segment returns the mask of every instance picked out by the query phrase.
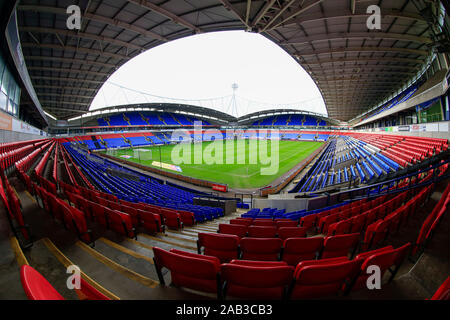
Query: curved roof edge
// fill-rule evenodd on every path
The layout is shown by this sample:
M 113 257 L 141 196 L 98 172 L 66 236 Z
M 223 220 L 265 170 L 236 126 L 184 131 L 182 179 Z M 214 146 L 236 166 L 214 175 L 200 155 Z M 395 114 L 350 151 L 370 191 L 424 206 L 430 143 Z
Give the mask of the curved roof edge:
M 292 109 L 278 109 L 266 110 L 253 113 L 237 118 L 226 113 L 212 109 L 191 105 L 167 103 L 139 103 L 141 104 L 136 104 L 113 106 L 103 108 L 90 111 L 80 116 L 70 119 L 69 122 L 82 119 L 85 121 L 90 120 L 99 116 L 107 115 L 124 112 L 143 111 L 159 112 L 180 113 L 214 121 L 224 125 L 232 123 L 235 124 L 242 124 L 269 116 L 285 114 L 297 114 L 310 115 L 324 120 L 330 123 L 339 124 L 339 121 L 330 118 L 323 114 L 300 110 Z

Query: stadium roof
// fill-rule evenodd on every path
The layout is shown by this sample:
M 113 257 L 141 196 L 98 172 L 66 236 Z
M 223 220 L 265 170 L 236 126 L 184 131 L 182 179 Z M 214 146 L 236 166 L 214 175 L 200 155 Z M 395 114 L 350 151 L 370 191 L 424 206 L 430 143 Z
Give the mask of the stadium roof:
M 326 121 L 334 125 L 339 125 L 339 122 L 333 119 L 329 118 L 325 115 L 312 112 L 293 109 L 279 109 L 260 111 L 237 118 L 226 113 L 209 108 L 184 104 L 166 103 L 138 103 L 140 104 L 135 104 L 112 106 L 94 110 L 87 112 L 80 116 L 74 118 L 69 121 L 70 124 L 81 125 L 91 120 L 117 113 L 138 111 L 165 112 L 179 113 L 194 116 L 201 119 L 209 120 L 222 125 L 227 125 L 234 124 L 245 125 L 258 120 L 271 116 L 287 114 L 294 114 L 309 115 Z
M 67 30 L 67 7 L 73 4 L 73 0 L 60 0 L 57 7 L 54 0 L 22 0 L 18 7 L 19 27 L 24 55 L 32 80 L 41 103 L 46 111 L 60 119 L 68 119 L 88 111 L 90 105 L 97 92 L 112 73 L 130 59 L 147 50 L 166 42 L 199 33 L 228 30 L 245 30 L 258 32 L 272 40 L 297 59 L 317 84 L 324 98 L 330 117 L 346 121 L 352 119 L 402 87 L 422 69 L 431 53 L 430 47 L 432 43 L 429 25 L 422 17 L 413 2 L 423 4 L 427 1 L 393 0 L 364 1 L 356 0 L 271 0 L 267 1 L 245 0 L 238 1 L 220 0 L 167 0 L 163 1 L 127 0 L 78 0 L 83 17 L 81 30 Z M 382 14 L 382 30 L 367 30 L 367 7 L 373 4 L 380 5 Z

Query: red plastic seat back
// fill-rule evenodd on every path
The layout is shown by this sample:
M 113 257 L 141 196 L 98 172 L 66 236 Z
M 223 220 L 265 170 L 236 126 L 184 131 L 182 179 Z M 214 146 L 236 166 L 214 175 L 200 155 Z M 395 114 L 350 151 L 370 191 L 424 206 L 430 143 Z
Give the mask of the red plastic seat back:
M 278 229 L 278 235 L 280 239 L 284 240 L 290 238 L 301 238 L 306 237 L 306 234 L 307 228 L 301 227 L 282 227 Z
M 445 282 L 441 285 L 432 297 L 431 300 L 450 300 L 450 277 L 448 277 Z
M 27 265 L 23 265 L 20 270 L 21 282 L 24 290 L 29 300 L 65 300 L 56 290 L 41 274 L 31 267 Z
M 240 247 L 242 254 L 242 259 L 247 260 L 272 261 L 277 261 L 280 254 L 281 249 L 283 242 L 280 238 L 243 238 L 240 242 Z
M 295 283 L 291 295 L 291 299 L 309 299 L 325 297 L 337 294 L 343 290 L 345 282 L 355 277 L 360 267 L 362 262 L 359 260 L 346 261 L 345 258 L 343 260 L 337 259 L 329 259 L 313 261 L 308 261 L 300 262 L 296 268 L 295 273 Z
M 354 234 L 342 235 L 333 236 L 325 238 L 323 251 L 321 255 L 322 259 L 347 256 L 350 250 L 351 249 L 355 248 L 358 243 L 360 235 L 358 232 Z
M 177 212 L 179 213 L 181 221 L 183 222 L 183 225 L 188 226 L 192 226 L 196 223 L 194 213 L 186 211 L 178 210 Z
M 324 238 L 322 237 L 316 237 L 312 238 L 291 238 L 284 241 L 283 250 L 282 260 L 286 262 L 292 266 L 296 266 L 300 262 L 306 260 L 315 260 L 317 256 L 320 252 L 323 246 Z
M 275 221 L 270 220 L 270 221 L 265 220 L 261 220 L 255 219 L 252 224 L 254 226 L 265 226 L 272 227 L 276 226 L 276 225 Z
M 217 275 L 220 269 L 220 263 L 217 258 L 190 253 L 186 253 L 176 250 L 166 251 L 157 247 L 153 247 L 155 265 L 160 268 L 164 267 L 170 270 L 173 285 L 180 287 L 184 287 L 207 292 L 217 292 Z
M 393 265 L 394 265 L 397 251 L 393 250 L 380 250 L 380 252 L 375 253 L 369 256 L 365 255 L 366 257 L 361 267 L 361 272 L 359 276 L 352 289 L 353 290 L 358 290 L 366 287 L 366 282 L 371 273 L 368 273 L 367 270 L 369 266 L 375 266 L 379 267 L 381 272 L 380 276 L 382 278 L 386 270 Z
M 245 237 L 247 235 L 248 227 L 243 225 L 227 224 L 219 224 L 219 233 L 235 235 L 241 238 Z
M 142 209 L 137 209 L 137 213 L 139 217 L 140 222 L 144 228 L 148 231 L 153 232 L 161 232 L 161 219 L 159 214 L 155 214 L 148 211 L 140 210 Z
M 296 221 L 276 221 L 276 224 L 277 228 L 290 227 L 298 227 L 298 222 Z
M 276 237 L 277 233 L 277 228 L 274 226 L 253 226 L 253 225 L 248 227 L 248 237 L 259 238 L 269 238 Z
M 289 266 L 254 266 L 238 264 L 223 264 L 221 267 L 221 272 L 222 280 L 226 282 L 226 292 L 227 296 L 242 298 L 257 299 L 282 299 L 286 290 L 287 286 L 291 283 L 293 274 L 294 268 Z
M 300 221 L 300 226 L 303 227 L 307 228 L 308 230 L 313 227 L 315 226 L 317 220 L 317 216 L 316 214 L 312 214 L 301 218 Z
M 204 233 L 198 233 L 198 243 L 200 248 L 204 246 L 204 253 L 205 255 L 217 257 L 221 263 L 228 262 L 234 259 L 238 259 L 238 253 L 239 237 L 235 235 L 220 234 Z
M 230 224 L 237 225 L 249 226 L 252 225 L 253 221 L 254 220 L 248 219 L 249 220 L 243 219 L 231 219 L 229 222 Z
M 351 218 L 331 224 L 328 229 L 327 235 L 329 236 L 336 235 L 341 235 L 349 233 L 351 228 L 352 222 Z
M 354 216 L 351 220 L 351 227 L 349 232 L 352 233 L 360 233 L 364 228 L 364 227 L 366 220 L 366 214 L 359 214 L 361 215 Z

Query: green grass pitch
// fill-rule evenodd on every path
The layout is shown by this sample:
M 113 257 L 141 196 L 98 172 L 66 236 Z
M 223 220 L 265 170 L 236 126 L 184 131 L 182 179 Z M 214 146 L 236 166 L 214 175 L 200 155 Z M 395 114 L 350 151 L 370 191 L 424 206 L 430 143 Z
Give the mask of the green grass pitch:
M 269 165 L 261 164 L 258 157 L 258 164 L 249 164 L 250 154 L 250 147 L 248 143 L 241 144 L 236 141 L 234 143 L 234 164 L 226 164 L 226 144 L 223 140 L 223 164 L 194 164 L 194 146 L 191 144 L 191 151 L 192 159 L 191 164 L 180 164 L 183 173 L 162 169 L 166 171 L 178 173 L 189 177 L 201 179 L 223 184 L 227 184 L 229 188 L 247 189 L 264 187 L 270 185 L 273 181 L 282 176 L 321 146 L 324 142 L 300 141 L 279 141 L 279 160 L 278 171 L 273 175 L 261 175 L 261 167 L 268 167 Z M 160 147 L 156 146 L 137 146 L 133 148 L 117 150 L 109 149 L 108 154 L 121 159 L 139 163 L 146 166 L 159 168 L 161 167 L 151 165 L 153 161 L 160 162 L 160 149 L 161 151 L 161 162 L 169 164 L 173 164 L 172 157 L 172 151 L 175 145 L 165 145 Z M 245 164 L 237 164 L 237 155 L 244 153 L 245 148 Z M 202 142 L 202 147 L 203 151 L 213 142 Z M 268 140 L 268 155 L 270 158 L 271 142 Z M 131 158 L 126 159 L 120 156 L 128 156 Z

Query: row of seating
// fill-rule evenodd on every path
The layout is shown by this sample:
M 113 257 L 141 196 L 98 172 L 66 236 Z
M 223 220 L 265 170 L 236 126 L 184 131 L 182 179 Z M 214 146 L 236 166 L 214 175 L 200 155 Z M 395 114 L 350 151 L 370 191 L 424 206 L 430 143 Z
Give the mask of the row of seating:
M 77 206 L 83 207 L 83 203 L 87 200 L 94 202 L 106 207 L 129 214 L 132 218 L 134 227 L 147 226 L 146 229 L 152 232 L 162 232 L 162 227 L 166 226 L 173 229 L 180 229 L 184 226 L 193 226 L 196 222 L 194 213 L 182 210 L 174 210 L 140 202 L 141 203 L 135 203 L 124 200 L 119 200 L 116 196 L 97 191 L 84 188 L 74 188 L 65 184 L 62 184 L 62 188 L 69 201 Z M 154 221 L 153 217 L 147 217 L 146 213 L 159 217 L 158 221 Z
M 320 260 L 305 260 L 292 267 L 283 261 L 270 261 L 232 260 L 223 264 L 217 257 L 190 253 L 174 249 L 167 251 L 153 246 L 154 258 L 154 264 L 161 286 L 166 284 L 162 271 L 163 267 L 170 270 L 172 285 L 209 293 L 216 293 L 219 300 L 227 297 L 253 299 L 307 299 L 329 297 L 335 295 L 348 293 L 365 288 L 369 273 L 367 271 L 370 265 L 379 265 L 382 276 L 389 269 L 392 274 L 388 281 L 392 281 L 411 247 L 409 243 L 399 248 L 395 249 L 391 246 L 360 254 L 350 261 L 347 257 L 331 258 Z
M 305 237 L 306 235 L 307 229 L 302 227 L 282 227 L 278 228 L 275 226 L 262 226 L 256 225 L 248 226 L 237 224 L 219 224 L 218 232 L 222 234 L 228 234 L 235 235 L 241 238 L 245 237 L 260 238 L 278 238 L 284 239 L 295 236 L 298 237 Z
M 227 262 L 233 259 L 238 259 L 262 261 L 284 261 L 291 265 L 295 265 L 299 262 L 305 260 L 322 259 L 335 257 L 346 256 L 351 252 L 352 255 L 356 252 L 360 237 L 360 233 L 328 237 L 316 237 L 306 238 L 293 235 L 284 239 L 280 238 L 255 238 L 247 237 L 241 238 L 236 235 L 225 234 L 199 233 L 199 238 L 197 243 L 198 253 L 203 250 L 205 254 L 217 257 L 221 262 Z

